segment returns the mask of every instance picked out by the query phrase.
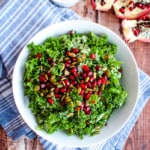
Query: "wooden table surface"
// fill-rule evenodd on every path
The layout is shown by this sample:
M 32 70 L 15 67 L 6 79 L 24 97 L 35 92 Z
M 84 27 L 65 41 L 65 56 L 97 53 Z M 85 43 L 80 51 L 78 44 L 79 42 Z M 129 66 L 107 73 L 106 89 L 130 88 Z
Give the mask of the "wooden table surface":
M 125 145 L 124 146 L 124 150 L 150 150 L 150 100 L 146 105 L 139 117 L 127 140 Z M 87 20 L 90 20 L 105 26 L 109 28 L 119 35 L 122 39 L 122 35 L 120 29 L 120 24 L 121 20 L 118 19 L 114 14 L 113 10 L 110 11 L 106 13 L 106 12 L 94 11 L 90 3 L 90 0 L 80 0 L 80 2 L 75 5 L 75 6 L 70 9 L 72 9 L 77 12 L 80 16 Z M 18 140 L 19 141 L 14 142 L 11 138 L 7 136 L 4 130 L 0 126 L 0 150 L 43 150 L 42 146 L 40 144 L 38 139 L 36 138 L 30 141 L 27 137 L 23 137 Z M 150 44 L 137 41 L 130 44 L 128 44 L 136 59 L 138 66 L 150 76 L 150 62 Z

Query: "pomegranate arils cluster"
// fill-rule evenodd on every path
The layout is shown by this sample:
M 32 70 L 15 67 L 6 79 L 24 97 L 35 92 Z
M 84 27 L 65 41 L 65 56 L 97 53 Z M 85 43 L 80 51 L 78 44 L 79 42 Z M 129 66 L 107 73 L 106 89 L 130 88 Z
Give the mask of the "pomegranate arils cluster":
M 102 91 L 101 85 L 102 86 L 103 84 L 103 86 L 107 84 L 107 78 L 105 73 L 101 78 L 97 73 L 100 69 L 101 71 L 101 66 L 96 64 L 94 68 L 90 68 L 87 63 L 86 65 L 83 60 L 87 57 L 85 53 L 83 58 L 81 53 L 80 55 L 80 50 L 77 48 L 73 48 L 73 49 L 65 51 L 65 55 L 64 60 L 61 62 L 64 63 L 64 67 L 62 70 L 62 74 L 58 79 L 58 76 L 56 80 L 56 78 L 50 71 L 46 73 L 47 72 L 42 72 L 39 76 L 40 89 L 39 90 L 40 95 L 48 97 L 47 98 L 47 102 L 52 105 L 56 102 L 55 98 L 59 100 L 62 105 L 62 106 L 69 105 L 71 101 L 69 94 L 73 89 L 76 89 L 81 96 L 83 100 L 80 106 L 80 108 L 82 107 L 82 103 L 84 103 L 84 109 L 77 110 L 79 111 L 83 110 L 87 115 L 91 114 L 92 110 L 86 103 L 90 98 L 92 94 L 97 94 L 99 97 Z M 88 58 L 94 61 L 96 57 L 96 53 L 91 53 Z M 55 63 L 52 58 L 48 57 L 48 61 L 52 67 L 53 66 L 55 66 Z M 81 66 L 81 70 L 79 72 L 78 68 L 79 64 Z M 93 99 L 91 102 L 94 104 L 97 102 Z M 51 91 L 50 95 L 48 92 L 46 92 L 50 90 Z M 52 64 L 53 61 L 53 65 Z

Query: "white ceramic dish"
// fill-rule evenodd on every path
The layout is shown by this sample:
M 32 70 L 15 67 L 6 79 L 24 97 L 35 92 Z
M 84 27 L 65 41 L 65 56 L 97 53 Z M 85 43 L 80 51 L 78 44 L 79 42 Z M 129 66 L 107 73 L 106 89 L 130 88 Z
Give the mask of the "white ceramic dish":
M 36 130 L 37 124 L 33 115 L 31 111 L 28 107 L 29 102 L 27 97 L 24 96 L 23 78 L 24 70 L 24 64 L 27 58 L 29 52 L 26 46 L 24 48 L 21 52 L 18 58 L 14 69 L 13 78 L 13 91 L 15 102 L 20 113 L 24 120 L 33 131 L 42 137 L 56 144 L 65 145 L 63 146 L 79 147 L 90 146 L 94 144 L 99 143 L 109 138 L 122 128 L 123 126 L 128 120 L 132 114 L 134 108 L 137 100 L 139 87 L 139 82 L 137 66 L 134 58 L 130 50 L 120 37 L 113 32 L 107 28 L 102 26 L 101 25 L 86 21 L 68 21 L 49 26 L 34 36 L 28 43 L 34 42 L 35 44 L 39 44 L 43 42 L 47 38 L 50 36 L 58 36 L 67 32 L 73 29 L 80 33 L 86 33 L 92 31 L 99 35 L 104 34 L 109 34 L 109 42 L 117 43 L 118 47 L 118 51 L 116 57 L 120 60 L 124 62 L 123 67 L 124 72 L 123 76 L 122 83 L 124 87 L 128 92 L 128 96 L 126 104 L 119 110 L 115 110 L 108 122 L 108 125 L 102 129 L 100 134 L 91 137 L 87 136 L 82 140 L 75 136 L 69 136 L 61 132 L 55 132 L 54 134 L 50 135 L 43 131 Z
M 53 3 L 59 6 L 64 7 L 70 7 L 76 4 L 79 0 L 51 0 Z

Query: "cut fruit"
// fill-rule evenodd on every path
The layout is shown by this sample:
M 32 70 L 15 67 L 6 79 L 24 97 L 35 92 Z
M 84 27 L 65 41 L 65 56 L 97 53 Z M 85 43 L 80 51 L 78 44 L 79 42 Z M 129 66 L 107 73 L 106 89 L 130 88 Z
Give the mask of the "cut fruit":
M 150 13 L 150 0 L 116 0 L 113 5 L 113 8 L 115 13 L 118 18 L 125 19 L 137 19 L 149 13 Z
M 122 29 L 124 37 L 127 42 L 132 42 L 137 40 L 145 42 L 150 42 L 150 20 L 126 20 L 126 19 L 122 21 Z
M 107 10 L 111 9 L 112 6 L 114 2 L 114 0 L 91 0 L 91 3 L 94 9 L 102 11 L 109 11 Z

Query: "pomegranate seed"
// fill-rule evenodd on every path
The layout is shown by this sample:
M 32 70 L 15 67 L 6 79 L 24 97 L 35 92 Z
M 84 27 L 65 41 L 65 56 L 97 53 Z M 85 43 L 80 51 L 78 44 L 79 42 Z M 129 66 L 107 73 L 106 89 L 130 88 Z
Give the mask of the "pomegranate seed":
M 84 97 L 85 100 L 88 100 L 90 98 L 91 94 L 91 93 L 88 92 Z
M 40 54 L 39 52 L 36 56 L 36 58 L 40 59 L 42 56 L 41 52 Z
M 87 87 L 87 85 L 83 83 L 80 84 L 80 85 L 82 89 L 86 89 Z
M 101 79 L 97 79 L 97 84 L 99 87 L 102 83 Z
M 134 7 L 130 6 L 129 9 L 131 11 L 133 11 Z
M 53 61 L 51 61 L 50 65 L 53 67 L 55 64 L 55 62 Z
M 40 88 L 43 89 L 46 87 L 46 84 L 42 83 L 41 85 L 40 83 Z
M 55 98 L 61 98 L 61 94 L 55 94 Z
M 54 102 L 55 101 L 51 98 L 48 98 L 47 100 L 49 104 L 53 104 Z
M 75 48 L 71 51 L 74 53 L 78 53 L 79 51 L 79 49 L 77 48 Z
M 130 5 L 134 5 L 134 1 L 130 1 L 129 4 Z
M 101 0 L 101 4 L 102 6 L 106 4 L 104 0 Z
M 69 75 L 69 79 L 71 80 L 75 80 L 74 76 L 73 75 Z
M 66 51 L 65 54 L 67 56 L 69 56 L 70 51 Z
M 72 30 L 68 32 L 70 33 L 68 34 L 73 35 L 74 34 L 74 30 Z
M 57 95 L 59 92 L 59 88 L 55 88 L 54 91 Z
M 100 96 L 101 94 L 101 92 L 99 91 L 97 91 L 97 95 Z
M 52 74 L 53 73 L 49 72 L 47 74 L 50 78 Z
M 85 108 L 84 106 L 84 110 L 85 114 L 89 115 L 90 114 L 91 114 L 90 106 L 86 106 Z
M 92 85 L 89 81 L 87 84 L 88 89 L 89 88 L 93 87 L 92 86 Z
M 143 5 L 142 3 L 138 2 L 134 5 L 137 7 L 142 9 Z
M 106 84 L 107 82 L 107 77 L 105 76 L 101 78 L 102 84 Z
M 59 90 L 61 93 L 65 93 L 66 92 L 66 88 L 64 87 L 60 88 Z
M 91 60 L 92 59 L 95 59 L 96 57 L 96 53 L 95 55 L 94 53 L 90 55 Z
M 61 105 L 63 106 L 67 104 L 66 103 L 63 99 L 63 101 L 61 101 Z
M 47 81 L 46 76 L 47 75 L 43 74 L 39 76 L 39 80 L 42 82 L 46 83 Z
M 71 64 L 69 63 L 65 63 L 65 67 L 67 68 L 70 67 Z
M 77 67 L 75 67 L 71 69 L 70 72 L 72 73 L 77 72 Z
M 47 82 L 46 85 L 47 88 L 52 88 L 53 86 L 51 83 Z
M 70 84 L 69 80 L 67 79 L 65 79 L 64 82 L 66 86 L 69 86 Z
M 150 8 L 150 3 L 147 3 L 146 6 L 147 10 L 148 9 Z
M 47 59 L 49 63 L 51 62 L 52 58 L 48 57 L 50 58 Z
M 101 70 L 101 66 L 97 65 L 96 64 L 95 68 L 97 71 Z
M 96 80 L 95 79 L 92 83 L 92 88 L 94 88 L 97 84 Z
M 141 9 L 145 9 L 147 7 L 143 4 L 141 7 Z
M 77 81 L 75 80 L 72 82 L 71 83 L 73 86 L 77 85 Z
M 79 76 L 78 72 L 73 72 L 74 77 L 78 77 Z
M 125 7 L 122 7 L 118 10 L 123 14 L 125 13 Z
M 84 72 L 81 73 L 82 78 L 86 78 L 87 74 Z
M 71 60 L 70 59 L 66 59 L 68 60 L 65 60 L 65 63 L 71 64 Z
M 137 36 L 139 35 L 140 31 L 139 29 L 135 27 L 135 28 L 132 29 L 134 35 Z
M 83 65 L 82 68 L 84 71 L 88 72 L 90 70 L 88 65 Z
M 80 110 L 83 110 L 84 106 L 84 103 L 82 103 L 80 107 Z
M 75 57 L 71 57 L 71 61 L 74 62 L 78 61 L 77 60 L 77 58 Z
M 83 96 L 85 91 L 82 89 L 80 93 L 81 96 Z
M 93 76 L 93 72 L 91 71 L 90 70 L 87 74 L 88 78 L 89 77 Z
M 94 77 L 93 75 L 89 80 L 91 82 L 93 82 L 95 78 Z

